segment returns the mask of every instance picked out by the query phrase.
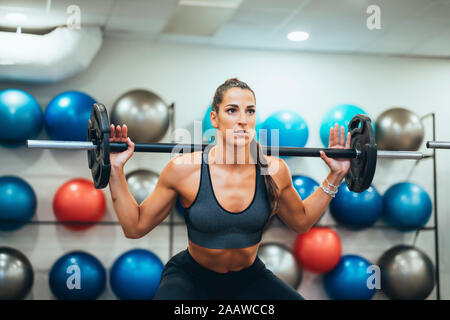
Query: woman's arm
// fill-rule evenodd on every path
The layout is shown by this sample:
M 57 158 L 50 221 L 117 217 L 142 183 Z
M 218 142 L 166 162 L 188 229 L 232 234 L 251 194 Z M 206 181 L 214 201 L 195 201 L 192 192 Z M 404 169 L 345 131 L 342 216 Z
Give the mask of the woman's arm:
M 287 166 L 282 159 L 278 159 L 278 168 L 279 166 L 278 174 L 274 176 L 277 183 L 280 187 L 279 207 L 278 214 L 281 219 L 291 228 L 299 233 L 307 232 L 319 219 L 330 203 L 332 197 L 328 194 L 320 187 L 303 202 L 293 185 L 291 175 Z M 334 190 L 328 183 L 339 186 L 346 175 L 350 167 L 350 163 L 349 159 L 335 159 L 329 158 L 321 151 L 321 157 L 331 170 L 323 184 L 328 189 Z M 337 148 L 339 149 L 350 148 L 350 133 L 345 140 L 345 130 L 343 126 L 340 129 L 340 135 L 337 123 L 335 127 L 330 129 L 329 148 Z
M 129 148 L 121 153 L 110 153 L 111 171 L 109 185 L 114 208 L 115 212 L 122 227 L 124 233 L 127 238 L 140 238 L 149 232 L 168 216 L 175 202 L 177 194 L 174 187 L 181 178 L 174 161 L 178 158 L 176 157 L 171 160 L 161 173 L 154 191 L 139 206 L 136 202 L 129 190 L 124 173 L 124 166 L 134 153 L 134 143 L 127 136 L 127 128 L 124 124 L 123 127 L 111 125 L 110 136 L 110 142 L 126 142 Z
M 125 235 L 128 238 L 138 238 L 142 237 L 152 230 L 158 225 L 167 217 L 175 203 L 178 194 L 175 188 L 175 183 L 179 182 L 183 173 L 177 173 L 178 169 L 174 158 L 168 163 L 159 176 L 158 181 L 154 190 L 139 206 L 129 191 L 127 185 L 125 177 L 123 173 L 123 169 L 118 168 L 111 171 L 110 185 L 111 193 L 113 200 L 114 208 Z
M 139 206 L 129 191 L 125 176 L 123 166 L 112 166 L 111 169 L 109 184 L 110 191 L 115 212 L 122 227 L 124 234 L 127 238 L 133 238 L 135 233 L 135 227 L 139 219 Z
M 275 179 L 278 185 L 281 185 L 279 197 L 279 204 L 277 214 L 286 225 L 298 233 L 305 233 L 318 221 L 327 208 L 332 198 L 319 187 L 314 193 L 304 200 L 302 200 L 293 185 L 292 178 L 288 168 L 284 161 L 282 159 L 278 159 L 280 162 L 279 166 L 280 170 Z M 327 177 L 328 181 L 332 184 L 339 185 L 345 176 L 344 174 L 330 172 Z M 324 184 L 327 188 L 328 186 L 324 179 Z

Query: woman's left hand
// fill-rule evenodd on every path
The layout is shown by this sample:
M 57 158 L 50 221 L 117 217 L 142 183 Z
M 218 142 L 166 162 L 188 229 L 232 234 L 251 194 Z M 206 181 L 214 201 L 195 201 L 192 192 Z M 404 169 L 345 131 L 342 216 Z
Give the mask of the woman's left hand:
M 351 138 L 350 131 L 347 135 L 347 139 L 345 139 L 345 130 L 344 126 L 340 126 L 340 133 L 339 130 L 339 126 L 336 122 L 335 126 L 330 128 L 329 145 L 328 147 L 334 149 L 350 149 L 350 144 Z M 328 166 L 333 174 L 337 174 L 343 177 L 346 175 L 350 167 L 350 159 L 342 158 L 331 158 L 327 157 L 323 151 L 320 152 L 321 157 Z

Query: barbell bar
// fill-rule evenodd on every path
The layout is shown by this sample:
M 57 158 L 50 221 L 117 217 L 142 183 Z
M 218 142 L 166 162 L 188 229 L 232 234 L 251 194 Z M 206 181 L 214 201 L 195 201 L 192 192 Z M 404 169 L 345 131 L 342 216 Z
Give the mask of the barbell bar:
M 370 187 L 375 171 L 377 158 L 402 159 L 418 160 L 429 157 L 420 152 L 410 151 L 399 151 L 377 150 L 374 134 L 370 118 L 364 115 L 356 115 L 349 123 L 349 131 L 351 135 L 350 149 L 310 148 L 282 147 L 262 147 L 264 153 L 270 155 L 275 150 L 275 154 L 282 156 L 320 157 L 320 151 L 324 151 L 327 156 L 333 158 L 349 158 L 351 163 L 349 171 L 345 178 L 348 188 L 355 192 L 362 192 Z M 109 143 L 110 125 L 105 105 L 94 103 L 88 125 L 87 141 L 65 141 L 27 140 L 27 147 L 31 149 L 87 150 L 88 162 L 96 188 L 105 188 L 108 184 L 110 176 L 110 161 L 109 156 L 110 152 L 121 152 L 128 148 L 127 143 Z M 201 144 L 197 145 L 161 143 L 140 144 L 135 142 L 135 152 L 180 153 L 204 150 L 211 145 Z
M 442 141 L 427 141 L 426 146 L 427 148 L 436 149 L 450 149 L 450 142 Z
M 358 158 L 361 152 L 355 149 L 339 149 L 317 148 L 278 147 L 278 155 L 283 156 L 314 157 L 320 157 L 320 151 L 324 151 L 327 156 L 333 158 Z M 188 144 L 154 143 L 143 144 L 135 143 L 135 152 L 156 153 L 180 153 L 204 150 L 209 145 L 205 144 L 200 145 Z M 32 149 L 48 149 L 71 150 L 93 150 L 100 147 L 92 142 L 72 141 L 36 140 L 27 140 L 27 148 Z M 418 160 L 429 157 L 421 152 L 409 151 L 399 151 L 377 150 L 377 158 L 398 159 L 405 159 Z M 126 143 L 110 143 L 110 151 L 115 152 L 121 152 L 127 150 L 128 146 Z M 262 146 L 263 152 L 268 155 L 271 155 L 275 148 L 271 147 Z

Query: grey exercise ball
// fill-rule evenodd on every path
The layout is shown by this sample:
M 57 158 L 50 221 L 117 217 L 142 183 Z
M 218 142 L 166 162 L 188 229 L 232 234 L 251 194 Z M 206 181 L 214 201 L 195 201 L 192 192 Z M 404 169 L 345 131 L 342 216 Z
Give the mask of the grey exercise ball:
M 130 191 L 133 196 L 138 204 L 140 204 L 152 193 L 156 186 L 159 176 L 158 174 L 152 171 L 143 169 L 139 169 L 131 172 L 126 175 L 126 180 Z
M 34 274 L 32 266 L 30 262 L 24 254 L 15 249 L 7 247 L 0 247 L 0 300 L 17 300 L 25 298 L 31 289 L 34 281 Z
M 297 289 L 301 282 L 302 278 L 302 271 L 295 258 L 292 252 L 286 247 L 280 244 L 274 243 L 262 243 L 258 249 L 258 256 L 266 266 L 266 268 L 273 272 L 276 276 L 289 285 L 295 289 Z
M 402 107 L 395 107 L 385 111 L 376 119 L 375 128 L 376 141 L 379 150 L 394 150 L 398 151 L 402 150 L 415 151 L 419 149 L 424 139 L 424 128 L 419 116 L 409 110 Z
M 386 251 L 380 258 L 378 263 L 381 273 L 381 289 L 390 299 L 426 299 L 433 290 L 435 283 L 435 270 L 432 262 L 424 252 L 411 246 L 403 245 L 398 245 Z
M 169 127 L 169 108 L 157 94 L 146 90 L 139 89 L 129 91 L 120 96 L 113 105 L 111 113 L 111 124 L 120 125 L 126 124 L 128 129 L 128 135 L 134 143 L 150 143 L 157 142 L 164 137 Z

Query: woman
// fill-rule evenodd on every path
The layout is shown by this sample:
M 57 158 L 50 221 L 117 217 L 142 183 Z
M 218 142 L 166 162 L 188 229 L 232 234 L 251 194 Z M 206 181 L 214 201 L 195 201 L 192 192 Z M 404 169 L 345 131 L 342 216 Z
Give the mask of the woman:
M 211 122 L 217 130 L 217 145 L 202 151 L 184 154 L 173 158 L 162 171 L 154 191 L 141 205 L 137 204 L 127 187 L 123 167 L 134 151 L 134 144 L 127 136 L 127 126 L 111 126 L 111 142 L 128 142 L 128 151 L 111 154 L 111 177 L 109 183 L 113 204 L 126 238 L 141 238 L 166 218 L 178 197 L 184 208 L 189 240 L 188 248 L 172 257 L 165 266 L 159 288 L 153 299 L 303 299 L 300 294 L 273 274 L 257 256 L 263 229 L 270 217 L 276 213 L 290 228 L 299 233 L 307 232 L 321 216 L 349 169 L 350 163 L 348 159 L 330 159 L 321 151 L 321 157 L 330 168 L 330 172 L 322 184 L 309 198 L 302 200 L 294 188 L 288 167 L 281 158 L 263 155 L 260 146 L 255 141 L 255 95 L 247 84 L 236 79 L 229 79 L 217 88 L 212 105 Z M 350 133 L 345 144 L 345 129 L 336 125 L 330 131 L 329 148 L 350 148 Z

